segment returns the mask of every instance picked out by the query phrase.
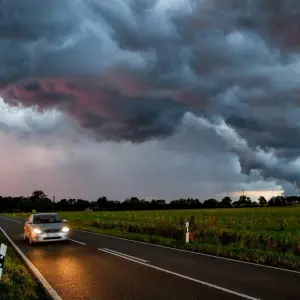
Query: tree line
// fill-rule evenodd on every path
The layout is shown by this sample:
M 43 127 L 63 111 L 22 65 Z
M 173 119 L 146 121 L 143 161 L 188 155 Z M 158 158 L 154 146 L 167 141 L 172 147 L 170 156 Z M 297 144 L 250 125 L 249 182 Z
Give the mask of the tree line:
M 234 201 L 229 197 L 224 197 L 221 201 L 211 198 L 202 202 L 198 199 L 190 198 L 182 198 L 168 202 L 163 199 L 159 199 L 147 200 L 134 197 L 129 198 L 122 202 L 113 200 L 108 200 L 107 197 L 101 197 L 96 201 L 91 201 L 80 199 L 62 199 L 58 201 L 52 201 L 41 189 L 33 192 L 31 196 L 26 197 L 22 196 L 18 197 L 4 197 L 0 196 L 0 212 L 30 212 L 34 210 L 39 211 L 78 211 L 91 210 L 95 211 L 108 210 L 149 210 L 172 209 L 182 209 L 227 208 L 258 207 L 271 206 L 269 207 L 280 206 L 292 206 L 300 203 L 300 197 L 294 196 L 289 197 L 279 196 L 272 197 L 267 201 L 263 196 L 259 197 L 258 201 L 252 201 L 251 198 L 244 195 L 240 196 L 238 201 Z

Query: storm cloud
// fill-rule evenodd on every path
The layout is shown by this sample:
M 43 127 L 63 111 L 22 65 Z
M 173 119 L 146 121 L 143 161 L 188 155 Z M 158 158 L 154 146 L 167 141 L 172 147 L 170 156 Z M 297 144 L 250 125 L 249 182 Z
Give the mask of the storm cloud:
M 254 170 L 258 171 L 263 177 L 289 181 L 300 180 L 299 124 L 300 110 L 299 86 L 300 80 L 300 5 L 298 0 L 282 1 L 262 0 L 242 1 L 236 0 L 162 1 L 141 1 L 51 0 L 13 0 L 0 2 L 0 73 L 1 97 L 11 106 L 35 107 L 39 111 L 55 109 L 74 119 L 78 124 L 98 140 L 142 142 L 155 139 L 163 139 L 175 134 L 184 123 L 209 132 L 224 141 L 227 151 L 238 156 L 242 172 L 249 175 Z

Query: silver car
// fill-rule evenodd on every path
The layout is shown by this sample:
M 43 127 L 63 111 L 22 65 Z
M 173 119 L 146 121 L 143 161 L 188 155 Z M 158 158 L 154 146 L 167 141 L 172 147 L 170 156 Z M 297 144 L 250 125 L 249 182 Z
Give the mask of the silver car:
M 37 243 L 35 242 L 40 242 L 59 241 L 68 240 L 69 236 L 70 228 L 65 224 L 68 220 L 62 220 L 57 213 L 39 213 L 30 215 L 24 226 L 24 240 L 28 240 L 30 244 Z

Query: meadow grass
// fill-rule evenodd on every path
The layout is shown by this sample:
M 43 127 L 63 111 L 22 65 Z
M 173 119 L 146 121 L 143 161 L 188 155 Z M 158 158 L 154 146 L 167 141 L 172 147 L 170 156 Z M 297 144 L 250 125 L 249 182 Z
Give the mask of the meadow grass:
M 5 260 L 4 269 L 2 277 L 0 281 L 0 300 L 7 300 L 16 299 L 20 300 L 37 299 L 49 299 L 44 292 L 41 287 L 33 277 L 19 258 L 2 233 L 0 235 L 0 244 L 3 243 L 7 245 L 8 247 Z
M 300 206 L 289 207 L 271 208 L 272 207 L 256 208 L 224 209 L 176 210 L 146 211 L 123 211 L 115 212 L 111 211 L 95 212 L 60 212 L 61 216 L 67 219 L 74 228 L 81 229 L 127 238 L 191 250 L 263 264 L 300 270 Z M 190 221 L 191 242 L 186 245 L 183 241 L 183 230 L 185 221 Z

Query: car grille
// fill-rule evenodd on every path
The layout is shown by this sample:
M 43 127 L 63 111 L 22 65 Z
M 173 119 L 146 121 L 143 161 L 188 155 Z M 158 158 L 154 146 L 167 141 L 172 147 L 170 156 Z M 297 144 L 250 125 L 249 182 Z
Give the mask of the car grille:
M 42 240 L 52 240 L 61 239 L 61 237 L 59 236 L 55 237 L 47 237 Z
M 46 233 L 59 233 L 60 231 L 60 229 L 47 229 L 43 231 Z

